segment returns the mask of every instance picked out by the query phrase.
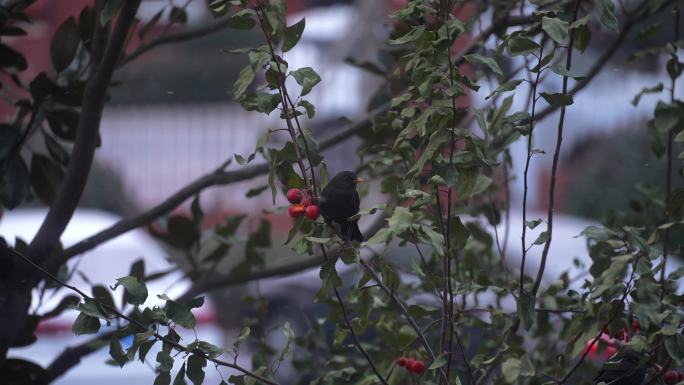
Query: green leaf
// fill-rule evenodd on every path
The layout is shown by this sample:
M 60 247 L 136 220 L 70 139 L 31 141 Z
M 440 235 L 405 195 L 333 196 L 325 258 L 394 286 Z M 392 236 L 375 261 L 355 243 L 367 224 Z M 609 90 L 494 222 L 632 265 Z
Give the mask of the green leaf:
M 425 26 L 420 26 L 415 28 L 414 28 L 406 34 L 396 39 L 391 39 L 387 42 L 391 45 L 399 45 L 404 44 L 418 40 L 422 36 L 425 31 Z
M 168 350 L 162 350 L 157 353 L 156 360 L 159 364 L 158 370 L 168 373 L 172 369 L 174 361 L 170 354 Z
M 237 354 L 239 350 L 241 343 L 249 337 L 251 333 L 251 329 L 249 327 L 245 326 L 241 329 L 239 336 L 234 340 L 233 345 L 233 352 Z
M 451 242 L 452 240 L 451 249 L 457 252 L 462 250 L 465 248 L 467 241 L 470 236 L 470 231 L 463 224 L 460 217 L 458 216 L 451 219 L 450 227 L 451 233 Z
M 208 342 L 204 341 L 199 341 L 198 345 L 198 349 L 204 353 L 210 358 L 215 358 L 223 354 L 223 349 L 220 348 Z
M 362 246 L 366 246 L 376 244 L 385 243 L 391 238 L 393 233 L 390 228 L 382 228 L 374 234 L 371 238 L 366 241 L 362 243 Z
M 304 96 L 308 94 L 314 86 L 318 84 L 321 80 L 320 76 L 310 67 L 304 67 L 297 70 L 291 72 L 290 74 L 296 81 L 302 87 L 301 96 Z
M 674 359 L 680 366 L 684 360 L 684 336 L 678 333 L 674 335 L 667 338 L 665 342 L 665 346 L 668 353 L 670 357 Z
M 109 306 L 115 309 L 115 305 L 111 294 L 109 290 L 103 286 L 95 285 L 92 289 L 93 298 L 100 303 Z
M 535 245 L 539 245 L 543 244 L 548 240 L 549 236 L 549 235 L 548 231 L 543 231 L 545 232 L 540 233 L 538 237 L 533 243 Z
M 72 331 L 75 335 L 94 334 L 98 332 L 100 327 L 100 322 L 99 318 L 88 315 L 84 313 L 79 313 L 72 327 Z
M 113 19 L 119 12 L 123 5 L 125 0 L 107 0 L 104 5 L 100 14 L 100 21 L 101 25 L 105 25 Z
M 255 111 L 269 114 L 278 107 L 281 102 L 281 96 L 277 93 L 271 93 L 263 91 L 256 91 L 258 92 L 244 95 L 240 98 L 240 105 L 248 111 Z M 249 158 L 254 159 L 255 154 L 251 154 Z M 242 164 L 247 163 L 243 161 Z
M 302 35 L 305 28 L 305 20 L 303 17 L 300 21 L 289 27 L 285 28 L 285 33 L 283 39 L 282 51 L 286 52 L 295 46 L 300 39 Z
M 497 62 L 493 58 L 485 57 L 479 54 L 470 54 L 463 57 L 472 64 L 474 64 L 478 62 L 486 65 L 495 73 L 500 76 L 503 76 L 503 73 Z
M 0 44 L 0 68 L 4 67 L 7 68 L 14 68 L 19 71 L 27 70 L 28 64 L 24 55 L 10 47 L 4 44 Z
M 238 12 L 233 15 L 228 19 L 227 23 L 230 28 L 244 30 L 248 30 L 254 27 L 256 23 L 255 20 L 256 14 L 255 10 L 251 9 L 245 9 Z M 217 7 L 212 8 L 212 12 L 216 8 L 216 9 L 224 10 L 218 7 L 216 3 Z M 217 2 L 213 2 L 209 5 L 214 4 Z
M 183 363 L 176 376 L 174 380 L 173 385 L 186 385 L 185 376 L 185 371 L 186 365 L 187 364 Z
M 518 86 L 524 80 L 520 79 L 515 79 L 499 85 L 494 91 L 487 96 L 486 96 L 485 100 L 486 100 L 499 93 L 515 90 Z
M 506 41 L 506 46 L 509 53 L 512 56 L 524 55 L 525 56 L 533 52 L 537 51 L 540 47 L 537 43 L 530 39 L 518 36 L 511 36 Z
M 428 144 L 420 158 L 414 164 L 409 171 L 409 174 L 414 174 L 422 171 L 426 163 L 433 158 L 434 155 L 442 144 L 448 141 L 450 137 L 449 131 L 443 129 L 439 129 L 433 133 L 430 137 Z
M 651 87 L 645 87 L 632 99 L 631 103 L 633 106 L 637 106 L 642 96 L 646 94 L 659 93 L 664 89 L 663 82 L 659 83 L 655 86 Z
M 674 141 L 676 143 L 680 143 L 684 142 L 684 131 L 681 131 L 675 136 Z
M 594 2 L 601 13 L 600 20 L 601 24 L 614 31 L 618 33 L 619 29 L 618 20 L 614 14 L 615 6 L 611 0 L 594 0 Z
M 192 354 L 187 361 L 187 377 L 191 380 L 194 385 L 200 385 L 203 383 L 205 376 L 204 367 L 208 366 L 207 365 L 207 360 L 203 357 L 196 354 Z
M 673 81 L 677 79 L 681 74 L 684 69 L 684 63 L 680 62 L 677 55 L 672 54 L 670 59 L 666 62 L 666 69 L 668 74 Z
M 114 287 L 115 290 L 119 285 L 123 286 L 128 294 L 127 298 L 127 302 L 135 306 L 143 304 L 147 298 L 148 294 L 148 291 L 145 283 L 140 281 L 137 277 L 131 276 L 127 276 L 118 279 Z
M 329 242 L 332 238 L 327 237 L 323 238 L 319 237 L 308 236 L 304 238 L 313 243 L 321 244 L 325 244 Z
M 117 333 L 114 333 L 110 339 L 110 347 L 109 352 L 111 357 L 118 363 L 121 368 L 128 360 L 126 355 L 123 349 Z
M 536 220 L 529 221 L 525 221 L 525 224 L 529 229 L 533 229 L 537 227 L 543 221 L 540 219 L 534 219 Z
M 655 126 L 660 133 L 667 133 L 678 125 L 680 121 L 681 116 L 680 111 L 678 106 L 671 104 L 660 102 L 656 105 L 655 113 L 655 117 L 654 122 Z
M 139 360 L 144 363 L 147 355 L 150 350 L 154 345 L 157 341 L 157 339 L 151 339 L 151 340 L 143 342 L 140 346 L 138 350 L 138 352 Z
M 342 281 L 336 271 L 335 266 L 335 258 L 330 258 L 321 265 L 321 269 L 319 275 L 321 282 L 321 287 L 319 291 L 316 296 L 317 300 L 321 301 L 327 298 L 328 294 L 333 288 L 342 286 Z
M 29 193 L 30 185 L 30 177 L 29 172 L 22 158 L 18 154 L 8 160 L 5 167 L 6 167 L 4 174 L 2 176 L 2 184 L 0 187 L 0 197 L 1 195 L 3 205 L 9 209 L 13 209 L 21 204 Z
M 37 196 L 44 202 L 51 205 L 57 194 L 59 187 L 64 176 L 64 172 L 61 166 L 57 164 L 49 158 L 40 154 L 34 153 L 31 163 L 31 184 Z
M 558 93 L 549 93 L 541 92 L 540 94 L 550 105 L 555 106 L 565 106 L 573 104 L 573 99 L 572 95 L 568 94 Z
M 256 75 L 251 65 L 247 65 L 239 72 L 238 77 L 234 84 L 233 89 L 233 98 L 238 101 L 243 96 L 247 89 L 254 79 Z
M 157 376 L 154 381 L 153 385 L 169 385 L 171 380 L 170 374 L 171 373 L 162 371 Z
M 505 382 L 511 384 L 517 380 L 520 375 L 521 363 L 519 359 L 515 358 L 509 358 L 502 363 L 501 369 Z
M 300 100 L 297 104 L 297 106 L 300 106 L 304 108 L 309 119 L 313 118 L 315 115 L 315 109 L 314 105 L 309 102 L 305 100 Z
M 413 221 L 413 215 L 408 208 L 399 206 L 395 208 L 392 216 L 389 218 L 388 223 L 389 227 L 393 232 L 394 234 L 399 235 L 404 232 Z
M 428 369 L 429 370 L 435 370 L 445 365 L 447 360 L 445 354 L 441 354 L 432 362 Z
M 573 33 L 574 41 L 573 46 L 581 53 L 583 53 L 588 45 L 591 39 L 591 30 L 586 24 L 580 26 L 571 33 Z
M 196 323 L 195 317 L 187 306 L 171 300 L 166 300 L 165 312 L 166 316 L 177 324 L 186 328 L 191 328 L 195 327 Z
M 568 36 L 569 23 L 563 21 L 558 18 L 552 18 L 543 16 L 541 22 L 542 28 L 546 33 L 550 37 L 558 44 L 563 44 Z

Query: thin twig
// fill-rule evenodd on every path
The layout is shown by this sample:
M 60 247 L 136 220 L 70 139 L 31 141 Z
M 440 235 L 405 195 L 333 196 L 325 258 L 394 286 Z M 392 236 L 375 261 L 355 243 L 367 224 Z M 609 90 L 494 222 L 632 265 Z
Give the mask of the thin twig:
M 672 183 L 673 140 L 674 136 L 674 128 L 671 128 L 668 133 L 666 163 L 665 188 L 665 195 L 664 199 L 665 207 L 664 213 L 665 219 L 665 223 L 669 222 L 670 214 L 668 210 L 668 205 L 671 199 Z M 663 243 L 662 247 L 663 261 L 663 265 L 660 274 L 660 284 L 661 288 L 660 297 L 661 304 L 664 297 L 665 291 L 666 268 L 668 259 L 670 229 L 666 228 L 663 235 Z M 679 7 L 677 6 L 674 10 L 675 25 L 674 26 L 674 42 L 679 38 Z M 675 103 L 675 94 L 676 78 L 672 76 L 670 90 L 670 103 Z M 677 44 L 672 44 L 674 51 L 673 58 L 677 58 Z
M 562 143 L 566 109 L 566 104 L 561 105 L 559 121 L 557 131 L 557 139 L 553 159 L 551 174 L 551 184 L 549 190 L 549 199 L 547 217 L 547 238 L 542 253 L 541 260 L 537 276 L 532 289 L 532 297 L 534 298 L 539 290 L 552 240 L 553 228 L 553 218 L 555 206 L 555 194 L 557 174 L 561 148 Z M 570 34 L 566 64 L 566 69 L 570 71 L 572 63 L 572 57 L 574 41 L 574 34 Z M 562 94 L 566 95 L 568 91 L 568 84 L 569 76 L 563 76 Z M 576 0 L 573 15 L 573 22 L 577 19 L 579 8 L 580 0 Z
M 336 287 L 332 287 L 342 312 L 345 323 L 351 335 L 356 347 L 366 360 L 376 376 L 383 385 L 389 385 L 387 381 L 379 371 L 377 367 L 367 352 L 363 347 L 354 329 L 349 316 L 348 311 L 341 295 Z M 326 260 L 329 260 L 324 244 L 320 244 L 320 248 Z
M 527 251 L 528 251 L 526 241 L 527 219 L 528 177 L 529 169 L 533 153 L 533 135 L 535 123 L 535 117 L 537 98 L 537 88 L 539 84 L 539 80 L 542 72 L 540 67 L 543 59 L 543 50 L 544 44 L 542 40 L 538 61 L 538 66 L 535 80 L 530 91 L 530 99 L 532 102 L 530 120 L 530 128 L 527 140 L 527 153 L 523 177 L 523 183 L 522 220 L 522 228 L 521 237 L 522 253 L 520 269 L 519 288 L 520 295 L 522 295 L 524 288 L 524 275 Z
M 161 36 L 141 44 L 123 58 L 117 63 L 117 68 L 125 65 L 136 59 L 140 56 L 158 46 L 185 41 L 205 36 L 222 30 L 228 27 L 230 20 L 229 16 L 206 25 L 172 34 Z
M 388 288 L 372 267 L 367 261 L 360 259 L 361 264 L 377 283 L 377 284 L 385 293 L 399 308 L 406 319 L 417 334 L 432 361 L 436 360 L 436 357 L 425 335 L 421 329 L 413 318 L 404 304 L 389 287 Z M 446 375 L 440 367 L 437 371 L 445 382 L 446 380 Z

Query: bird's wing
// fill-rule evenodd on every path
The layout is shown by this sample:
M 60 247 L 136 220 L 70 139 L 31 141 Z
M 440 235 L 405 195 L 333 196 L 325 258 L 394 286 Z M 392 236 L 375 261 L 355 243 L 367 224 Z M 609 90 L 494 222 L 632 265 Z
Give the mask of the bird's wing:
M 360 197 L 358 193 L 355 189 L 353 194 L 354 196 L 352 201 L 354 208 L 355 213 L 359 211 L 360 207 Z

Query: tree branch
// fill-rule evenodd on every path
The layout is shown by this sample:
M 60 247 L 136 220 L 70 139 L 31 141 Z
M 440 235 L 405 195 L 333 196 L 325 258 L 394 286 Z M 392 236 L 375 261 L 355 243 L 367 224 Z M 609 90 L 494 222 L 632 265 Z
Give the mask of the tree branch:
M 566 106 L 564 103 L 560 109 L 560 115 L 557 130 L 557 139 L 553 157 L 551 175 L 551 181 L 549 191 L 549 199 L 547 217 L 547 236 L 542 253 L 540 264 L 534 284 L 532 288 L 532 298 L 535 298 L 541 284 L 552 239 L 553 231 L 553 224 L 555 204 L 555 196 L 557 172 L 563 136 L 566 110 Z M 569 72 L 572 64 L 572 57 L 574 41 L 574 34 L 570 34 L 567 51 L 565 67 Z M 565 75 L 562 82 L 562 94 L 566 95 L 568 91 L 568 86 L 569 76 Z M 579 8 L 580 0 L 576 0 L 573 15 L 573 22 L 577 19 Z M 527 224 L 523 223 L 523 232 L 526 225 Z M 521 296 L 522 294 L 522 279 L 521 281 Z M 521 270 L 521 278 L 524 273 Z M 532 98 L 537 98 L 534 94 Z
M 224 17 L 226 18 L 219 19 L 207 25 L 172 34 L 161 36 L 141 44 L 117 63 L 117 68 L 125 65 L 158 46 L 185 41 L 205 36 L 222 30 L 228 27 L 230 19 L 229 17 Z
M 184 187 L 161 203 L 149 210 L 136 216 L 121 220 L 112 226 L 88 238 L 83 240 L 68 248 L 59 254 L 59 264 L 63 263 L 72 257 L 92 249 L 99 245 L 131 230 L 144 225 L 174 209 L 186 200 L 204 189 L 212 186 L 225 185 L 248 180 L 268 173 L 269 165 L 264 163 L 228 172 L 218 169 L 197 179 Z M 365 117 L 359 121 L 351 124 L 329 137 L 320 141 L 320 151 L 334 146 L 370 127 L 372 118 L 386 112 L 389 108 L 388 103 L 372 111 Z
M 69 164 L 64 179 L 61 184 L 54 202 L 51 206 L 46 217 L 36 235 L 30 244 L 29 255 L 40 263 L 48 257 L 49 253 L 58 242 L 60 237 L 70 220 L 79 202 L 90 171 L 98 138 L 99 127 L 108 89 L 117 60 L 121 52 L 141 0 L 128 0 L 123 5 L 115 27 L 104 51 L 100 64 L 88 81 L 84 91 L 82 107 L 76 137 Z

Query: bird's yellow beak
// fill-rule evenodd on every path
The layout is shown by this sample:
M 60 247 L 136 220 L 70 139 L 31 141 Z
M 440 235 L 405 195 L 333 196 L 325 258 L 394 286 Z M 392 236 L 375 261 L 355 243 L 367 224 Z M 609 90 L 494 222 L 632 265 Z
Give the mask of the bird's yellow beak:
M 366 180 L 362 178 L 358 177 L 352 181 L 356 184 L 362 183 L 367 181 Z

